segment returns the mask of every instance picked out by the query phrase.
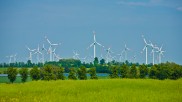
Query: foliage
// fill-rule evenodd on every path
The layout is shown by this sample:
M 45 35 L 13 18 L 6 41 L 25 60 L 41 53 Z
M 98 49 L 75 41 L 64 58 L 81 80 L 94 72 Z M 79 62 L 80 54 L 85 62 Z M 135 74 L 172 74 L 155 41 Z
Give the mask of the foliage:
M 104 65 L 105 63 L 105 59 L 101 59 L 100 62 L 101 65 Z
M 8 79 L 11 80 L 9 81 L 13 83 L 16 79 L 16 76 L 18 73 L 16 68 L 9 68 L 7 69 Z
M 84 66 L 80 66 L 82 67 L 78 68 L 77 73 L 79 79 L 82 80 L 87 80 L 87 77 L 86 72 L 87 74 L 86 67 Z
M 158 69 L 158 65 L 153 65 L 155 66 L 152 66 L 149 72 L 149 78 L 156 79 L 157 77 L 158 71 L 157 67 Z
M 147 66 L 143 64 L 144 65 L 140 65 L 139 68 L 140 75 L 138 76 L 141 78 L 145 78 L 148 73 L 148 71 Z
M 26 81 L 28 77 L 28 69 L 26 68 L 22 68 L 19 70 L 19 74 L 20 72 L 22 82 L 26 82 Z
M 129 66 L 128 66 L 125 64 L 123 64 L 120 69 L 121 78 L 128 78 L 129 76 Z
M 118 66 L 110 66 L 110 68 L 111 72 L 109 76 L 111 77 L 109 78 L 118 78 L 119 77 L 118 72 L 118 68 L 119 70 Z
M 91 79 L 98 79 L 98 78 L 96 74 L 96 68 L 91 68 L 90 67 L 89 72 Z
M 68 79 L 77 80 L 76 73 L 76 72 L 75 68 L 70 68 L 70 73 L 69 71 Z
M 64 72 L 64 68 L 60 67 L 61 68 L 56 68 L 56 70 L 55 74 L 57 75 L 57 79 L 65 80 Z
M 129 77 L 132 78 L 137 78 L 138 77 L 137 74 L 137 69 L 135 64 L 132 64 L 129 74 Z
M 33 69 L 30 70 L 30 75 L 32 79 L 32 80 L 36 80 L 36 81 L 40 79 L 40 71 L 37 66 L 34 66 Z
M 95 57 L 94 60 L 94 64 L 95 66 L 98 65 L 99 61 L 97 57 Z

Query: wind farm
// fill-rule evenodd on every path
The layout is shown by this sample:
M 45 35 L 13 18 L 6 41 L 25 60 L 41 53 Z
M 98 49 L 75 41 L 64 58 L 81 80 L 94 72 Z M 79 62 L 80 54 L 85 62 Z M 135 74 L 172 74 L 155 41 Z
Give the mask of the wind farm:
M 181 55 L 182 49 L 180 45 L 182 42 L 182 1 L 180 0 L 103 0 L 52 0 L 17 0 L 0 0 L 0 49 L 0 102 L 71 102 L 152 102 L 156 101 L 165 102 L 182 102 L 182 59 Z

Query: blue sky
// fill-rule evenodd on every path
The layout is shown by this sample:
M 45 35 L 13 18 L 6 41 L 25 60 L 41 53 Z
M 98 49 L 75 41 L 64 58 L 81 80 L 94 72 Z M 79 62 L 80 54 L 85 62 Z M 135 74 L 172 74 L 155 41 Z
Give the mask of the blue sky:
M 106 48 L 110 46 L 114 53 L 113 56 L 119 53 L 124 49 L 125 42 L 130 49 L 132 50 L 128 52 L 128 60 L 135 54 L 138 62 L 143 63 L 145 62 L 145 54 L 140 53 L 144 46 L 144 43 L 141 35 L 144 34 L 147 40 L 151 40 L 151 41 L 159 46 L 163 45 L 163 50 L 165 50 L 164 56 L 162 59 L 163 62 L 170 61 L 182 64 L 182 46 L 179 44 L 182 44 L 182 0 L 0 0 L 0 45 L 1 50 L 0 57 L 0 62 L 8 62 L 8 59 L 4 56 L 8 56 L 17 53 L 17 61 L 25 61 L 27 58 L 29 53 L 25 46 L 26 45 L 32 48 L 37 48 L 38 44 L 42 45 L 44 42 L 47 48 L 49 44 L 45 41 L 44 37 L 45 35 L 53 42 L 57 43 L 61 42 L 63 44 L 57 48 L 56 53 L 65 58 L 71 58 L 73 55 L 73 50 L 76 49 L 82 58 L 83 57 L 89 55 L 93 55 L 93 48 L 88 50 L 86 49 L 93 41 L 93 36 L 92 31 L 95 30 L 96 34 L 96 38 L 99 43 L 103 44 Z M 105 56 L 105 52 L 98 47 L 97 48 L 97 55 L 99 58 L 101 51 Z M 149 62 L 152 62 L 152 57 L 150 53 L 152 49 L 149 49 Z

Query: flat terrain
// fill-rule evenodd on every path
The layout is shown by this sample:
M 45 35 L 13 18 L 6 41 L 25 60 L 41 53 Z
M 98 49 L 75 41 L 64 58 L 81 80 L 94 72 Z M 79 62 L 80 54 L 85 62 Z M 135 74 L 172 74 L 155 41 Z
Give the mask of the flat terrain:
M 23 102 L 27 101 L 28 102 L 37 101 L 50 102 L 48 101 L 65 102 L 100 102 L 123 102 L 121 101 L 128 102 L 182 102 L 182 79 L 176 80 L 166 80 L 160 81 L 162 80 L 142 79 L 102 79 L 98 80 L 67 80 L 61 81 L 63 80 L 51 81 L 34 81 L 23 83 L 19 83 L 11 84 L 1 83 L 0 86 L 0 102 L 10 102 L 10 101 L 14 102 L 19 101 Z

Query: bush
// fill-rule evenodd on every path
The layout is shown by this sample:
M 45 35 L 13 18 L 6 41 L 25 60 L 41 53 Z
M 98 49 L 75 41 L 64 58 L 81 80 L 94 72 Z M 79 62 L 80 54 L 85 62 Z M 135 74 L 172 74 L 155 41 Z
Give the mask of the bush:
M 28 77 L 28 69 L 26 68 L 22 68 L 19 70 L 19 74 L 20 72 L 22 82 L 26 82 L 26 81 Z
M 11 80 L 9 81 L 13 83 L 16 79 L 16 76 L 18 73 L 16 68 L 9 68 L 7 69 L 8 79 Z
M 149 78 L 156 79 L 157 78 L 158 68 L 157 70 L 158 66 L 157 65 L 153 65 L 155 66 L 152 66 L 149 72 Z
M 86 69 L 86 67 L 85 66 L 81 66 L 77 71 L 78 78 L 81 80 L 87 80 Z
M 111 72 L 109 76 L 111 77 L 109 78 L 118 78 L 119 77 L 118 72 L 118 68 L 119 70 L 118 66 L 114 66 L 110 67 Z
M 32 80 L 36 80 L 36 81 L 40 79 L 40 71 L 36 65 L 35 67 L 32 67 L 34 68 L 30 70 L 30 76 Z
M 144 65 L 140 65 L 139 68 L 140 75 L 138 76 L 141 78 L 145 78 L 148 73 L 148 71 L 147 66 L 143 64 Z
M 56 74 L 58 79 L 65 80 L 64 72 L 64 68 L 60 67 L 61 68 L 57 68 L 57 74 Z
M 169 70 L 172 69 L 166 66 L 168 65 L 162 64 L 158 66 L 157 78 L 160 80 L 163 80 L 169 78 L 170 76 L 171 71 Z
M 174 65 L 172 69 L 171 70 L 171 74 L 170 79 L 176 80 L 182 77 L 182 67 L 178 65 Z
M 124 64 L 121 66 L 120 75 L 121 73 L 121 78 L 128 78 L 129 76 L 129 69 L 128 65 Z
M 70 68 L 70 73 L 69 71 L 68 79 L 77 80 L 75 68 Z
M 96 74 L 96 68 L 90 68 L 89 72 L 91 79 L 98 79 L 98 78 Z
M 130 78 L 137 78 L 137 69 L 135 64 L 134 63 L 131 67 L 130 74 L 129 73 Z

